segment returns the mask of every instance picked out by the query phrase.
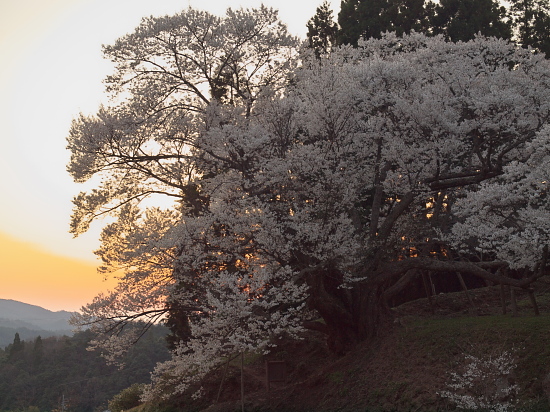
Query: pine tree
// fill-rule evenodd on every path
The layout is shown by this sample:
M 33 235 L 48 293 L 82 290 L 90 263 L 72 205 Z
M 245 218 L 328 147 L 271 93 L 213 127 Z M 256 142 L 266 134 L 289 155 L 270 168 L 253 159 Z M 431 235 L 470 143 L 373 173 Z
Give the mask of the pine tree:
M 317 8 L 316 13 L 307 23 L 308 32 L 307 34 L 309 47 L 315 50 L 317 57 L 329 53 L 331 49 L 335 44 L 338 31 L 338 27 L 333 18 L 332 11 L 327 0 L 326 0 Z
M 455 42 L 460 41 L 467 41 L 472 39 L 479 33 L 488 37 L 495 37 L 509 40 L 512 36 L 511 24 L 505 20 L 507 13 L 505 7 L 499 5 L 497 1 L 493 0 L 441 0 L 439 4 L 435 6 L 435 15 L 432 19 L 433 30 L 434 34 L 442 34 L 448 39 Z
M 32 358 L 35 366 L 38 366 L 42 361 L 44 353 L 43 342 L 41 336 L 39 336 L 35 339 L 34 344 Z
M 338 15 L 338 22 L 341 28 L 338 38 L 339 44 L 348 44 L 357 45 L 358 38 L 380 38 L 382 32 L 385 32 L 389 27 L 389 22 L 385 20 L 388 18 L 383 12 L 388 8 L 388 0 L 342 0 L 341 9 Z
M 356 45 L 359 38 L 380 38 L 383 32 L 395 32 L 399 35 L 408 34 L 412 31 L 429 33 L 428 9 L 423 0 L 342 0 L 341 10 L 338 16 L 338 22 L 341 28 L 339 32 L 338 40 L 340 44 L 349 44 Z
M 391 26 L 387 31 L 396 32 L 397 36 L 402 36 L 404 34 L 409 34 L 413 31 L 428 34 L 430 33 L 429 20 L 429 9 L 424 0 L 390 0 L 388 3 L 388 7 L 386 14 L 388 15 Z
M 8 347 L 9 349 L 9 357 L 12 358 L 16 356 L 21 352 L 24 350 L 24 341 L 21 341 L 19 333 L 16 332 L 13 343 Z
M 548 57 L 550 54 L 550 4 L 548 0 L 511 0 L 510 12 L 516 31 L 516 40 L 523 48 L 531 47 L 540 52 L 545 53 Z

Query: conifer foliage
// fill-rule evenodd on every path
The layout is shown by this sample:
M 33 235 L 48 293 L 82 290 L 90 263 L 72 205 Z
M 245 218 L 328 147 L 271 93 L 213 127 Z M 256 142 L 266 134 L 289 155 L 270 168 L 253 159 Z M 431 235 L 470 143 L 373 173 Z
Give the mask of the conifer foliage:
M 430 31 L 429 24 L 430 9 L 430 4 L 422 0 L 342 0 L 338 21 L 340 28 L 338 35 L 339 44 L 348 44 L 357 45 L 358 39 L 380 38 L 385 32 L 394 32 L 400 35 L 409 34 L 413 31 L 426 33 Z
M 454 42 L 471 40 L 478 34 L 489 37 L 495 37 L 513 41 L 525 48 L 530 47 L 549 56 L 550 48 L 550 7 L 547 0 L 513 0 L 505 5 L 493 0 L 444 0 L 436 2 L 429 0 L 343 0 L 338 17 L 339 27 L 337 37 L 338 43 L 356 45 L 360 38 L 380 38 L 385 32 L 394 32 L 400 35 L 413 31 L 431 35 L 441 34 Z
M 548 0 L 512 0 L 510 8 L 511 15 L 518 34 L 518 43 L 524 47 L 531 47 L 544 53 L 550 57 L 550 5 Z
M 307 25 L 308 33 L 307 31 L 308 44 L 315 52 L 317 56 L 323 55 L 329 53 L 336 44 L 336 38 L 338 31 L 338 25 L 333 21 L 332 11 L 327 0 L 326 0 L 317 8 L 316 13 L 308 22 Z
M 480 34 L 484 36 L 500 38 L 510 40 L 512 37 L 512 32 L 511 25 L 507 18 L 507 9 L 494 0 L 442 0 L 434 8 L 435 13 L 432 18 L 433 34 L 442 34 L 447 38 L 455 42 L 472 40 L 476 35 Z
M 23 411 L 53 411 L 60 410 L 63 401 L 66 411 L 92 412 L 107 409 L 107 401 L 120 391 L 134 383 L 148 383 L 150 373 L 157 362 L 166 360 L 169 356 L 164 340 L 166 328 L 156 324 L 124 359 L 125 367 L 120 369 L 113 365 L 106 365 L 100 353 L 87 351 L 88 344 L 93 336 L 89 331 L 80 332 L 71 337 L 48 337 L 43 339 L 39 336 L 33 340 L 25 341 L 16 336 L 13 343 L 4 349 L 0 348 L 0 411 L 6 412 Z

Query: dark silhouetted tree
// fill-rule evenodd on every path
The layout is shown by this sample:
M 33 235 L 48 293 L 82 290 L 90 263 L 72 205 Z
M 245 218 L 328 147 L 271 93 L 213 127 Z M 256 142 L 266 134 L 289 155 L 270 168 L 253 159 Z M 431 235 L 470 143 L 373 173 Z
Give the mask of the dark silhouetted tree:
M 389 26 L 384 10 L 388 7 L 386 0 L 370 0 L 366 1 L 360 0 L 343 0 L 341 4 L 341 9 L 338 15 L 338 22 L 341 28 L 338 38 L 340 44 L 349 44 L 356 45 L 359 38 L 379 38 L 381 33 L 387 30 Z
M 397 35 L 410 34 L 412 31 L 430 34 L 431 30 L 429 24 L 430 6 L 422 0 L 389 0 L 388 5 L 387 14 L 391 25 L 388 31 L 396 32 Z
M 441 0 L 439 4 L 435 6 L 435 14 L 432 18 L 432 26 L 434 34 L 443 34 L 446 38 L 455 42 L 460 41 L 467 41 L 472 39 L 479 33 L 488 37 L 495 37 L 505 39 L 511 39 L 512 35 L 511 23 L 506 20 L 507 11 L 505 7 L 501 6 L 496 0 Z
M 35 340 L 33 349 L 32 358 L 32 359 L 34 366 L 38 366 L 42 361 L 44 354 L 43 342 L 41 336 L 38 336 Z
M 316 55 L 318 56 L 329 53 L 331 49 L 335 44 L 338 31 L 338 26 L 334 20 L 328 1 L 325 0 L 322 5 L 317 8 L 316 13 L 307 23 L 308 32 L 307 35 L 309 47 L 315 50 Z
M 338 39 L 339 44 L 348 44 L 357 45 L 358 38 L 380 38 L 382 33 L 389 32 L 395 32 L 399 35 L 408 34 L 412 31 L 430 33 L 428 13 L 430 8 L 425 5 L 424 0 L 342 0 L 341 9 L 338 15 L 338 21 L 340 28 Z
M 9 346 L 9 354 L 10 358 L 16 357 L 20 353 L 24 350 L 24 341 L 21 341 L 19 333 L 16 332 L 13 343 Z
M 511 0 L 510 11 L 516 32 L 517 42 L 523 47 L 531 47 L 550 56 L 550 4 L 548 0 Z
M 178 345 L 180 343 L 188 341 L 191 336 L 191 330 L 189 320 L 189 310 L 187 306 L 179 304 L 178 300 L 172 300 L 167 303 L 167 308 L 168 310 L 165 325 L 172 331 L 165 338 L 168 345 L 169 349 L 174 350 Z

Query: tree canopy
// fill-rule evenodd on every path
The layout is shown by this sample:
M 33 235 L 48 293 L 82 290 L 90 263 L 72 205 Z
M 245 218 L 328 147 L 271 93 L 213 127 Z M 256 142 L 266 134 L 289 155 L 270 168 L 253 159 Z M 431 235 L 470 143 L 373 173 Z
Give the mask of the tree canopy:
M 329 53 L 336 44 L 336 39 L 338 31 L 338 25 L 333 21 L 332 11 L 327 0 L 326 0 L 317 8 L 316 13 L 307 23 L 308 32 L 307 35 L 309 47 L 315 50 L 316 54 L 319 56 L 323 54 Z
M 0 347 L 0 411 L 7 412 L 59 411 L 63 398 L 66 410 L 85 412 L 103 411 L 107 409 L 107 401 L 120 391 L 133 383 L 147 383 L 151 372 L 157 362 L 164 361 L 170 356 L 164 344 L 164 339 L 167 329 L 159 325 L 154 325 L 139 343 L 130 349 L 124 360 L 126 367 L 122 369 L 107 365 L 99 353 L 87 351 L 87 345 L 94 335 L 88 331 L 79 332 L 72 337 L 48 337 L 43 339 L 39 336 L 33 340 L 18 340 L 17 356 L 9 356 L 14 347 L 11 343 L 5 351 Z
M 429 0 L 343 0 L 338 17 L 339 28 L 336 36 L 339 44 L 349 44 L 356 45 L 360 38 L 380 38 L 385 32 L 395 32 L 399 35 L 408 34 L 413 31 L 431 35 L 443 34 L 446 38 L 455 42 L 472 40 L 477 34 L 511 40 L 525 48 L 530 47 L 549 56 L 550 48 L 550 7 L 547 0 L 514 0 L 505 5 L 493 0 L 444 0 L 436 2 Z
M 356 45 L 360 38 L 380 38 L 384 32 L 395 32 L 399 35 L 408 34 L 412 31 L 421 32 L 428 32 L 428 24 L 429 8 L 427 8 L 424 0 L 342 0 L 338 20 L 340 28 L 338 35 L 339 44 L 349 44 Z
M 172 17 L 145 19 L 136 31 L 104 49 L 117 64 L 116 73 L 108 79 L 109 90 L 117 94 L 116 104 L 100 108 L 96 116 L 77 118 L 67 138 L 72 155 L 69 170 L 78 182 L 100 175 L 99 187 L 76 197 L 71 229 L 78 235 L 98 216 L 110 214 L 114 220 L 105 227 L 98 255 L 105 261 L 104 272 L 121 268 L 126 271 L 113 293 L 95 298 L 75 321 L 104 334 L 95 341 L 115 355 L 138 335 L 119 333 L 130 320 L 140 317 L 158 319 L 173 307 L 184 330 L 174 341 L 173 359 L 158 366 L 148 396 L 186 390 L 226 356 L 244 351 L 268 350 L 282 334 L 295 336 L 306 328 L 325 332 L 330 349 L 340 354 L 358 342 L 373 337 L 389 317 L 388 300 L 426 271 L 469 274 L 494 282 L 525 288 L 548 271 L 548 245 L 550 241 L 549 165 L 550 67 L 545 58 L 498 39 L 478 37 L 468 42 L 452 43 L 439 36 L 387 34 L 338 49 L 321 58 L 305 51 L 298 56 L 297 41 L 288 35 L 272 9 L 230 10 L 223 19 L 190 9 Z M 172 204 L 154 204 L 156 193 L 177 200 Z
M 546 0 L 514 0 L 510 2 L 510 12 L 514 24 L 517 29 L 518 35 L 517 42 L 524 47 L 531 47 L 544 53 L 550 57 L 550 3 Z
M 435 13 L 432 19 L 433 33 L 438 34 L 443 34 L 449 39 L 453 41 L 465 41 L 472 40 L 476 35 L 480 33 L 485 36 L 490 36 L 509 40 L 512 36 L 511 24 L 507 19 L 507 9 L 494 0 L 442 0 L 434 8 Z

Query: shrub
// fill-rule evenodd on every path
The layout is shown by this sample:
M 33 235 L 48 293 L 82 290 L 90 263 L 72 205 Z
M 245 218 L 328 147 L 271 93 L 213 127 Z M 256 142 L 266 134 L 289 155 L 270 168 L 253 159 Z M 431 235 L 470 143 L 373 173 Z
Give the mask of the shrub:
M 485 410 L 493 412 L 502 412 L 509 411 L 514 405 L 514 400 L 520 388 L 513 381 L 513 372 L 517 365 L 513 355 L 509 352 L 505 351 L 494 357 L 482 358 L 471 355 L 466 355 L 463 364 L 458 372 L 451 372 L 451 380 L 447 385 L 449 390 L 443 391 L 439 395 L 452 401 L 459 409 L 476 410 Z
M 141 401 L 140 399 L 143 392 L 143 384 L 135 384 L 123 390 L 118 394 L 113 397 L 113 399 L 108 402 L 110 412 L 123 412 L 130 409 L 140 405 Z

